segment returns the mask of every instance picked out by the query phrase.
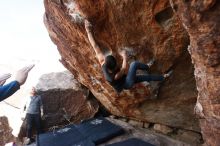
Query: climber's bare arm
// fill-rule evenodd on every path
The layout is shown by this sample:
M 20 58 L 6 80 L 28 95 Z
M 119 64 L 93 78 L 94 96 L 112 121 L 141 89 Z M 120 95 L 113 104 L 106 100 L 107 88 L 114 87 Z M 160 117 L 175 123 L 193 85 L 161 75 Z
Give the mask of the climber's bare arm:
M 97 59 L 98 59 L 100 64 L 103 65 L 105 60 L 105 57 L 101 50 L 99 46 L 96 42 L 94 38 L 93 32 L 92 31 L 92 27 L 91 23 L 87 20 L 85 20 L 85 27 L 88 37 L 89 40 L 91 45 L 92 45 L 93 48 L 96 54 Z
M 127 60 L 128 62 L 127 57 L 127 52 L 124 50 L 122 50 L 119 54 L 121 55 L 123 59 L 122 68 L 124 70 L 126 70 L 127 66 Z
M 125 50 L 122 50 L 119 54 L 121 55 L 123 60 L 121 69 L 120 70 L 115 76 L 115 80 L 119 79 L 121 77 L 126 73 L 127 65 L 127 54 Z

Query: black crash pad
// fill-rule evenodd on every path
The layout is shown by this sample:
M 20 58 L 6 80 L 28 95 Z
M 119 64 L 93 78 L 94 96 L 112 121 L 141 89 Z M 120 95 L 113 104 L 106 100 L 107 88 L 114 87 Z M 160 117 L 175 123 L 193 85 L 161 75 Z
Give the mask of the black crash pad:
M 124 131 L 121 127 L 114 124 L 102 117 L 100 118 L 94 118 L 86 121 L 78 125 L 75 125 L 78 131 L 80 131 L 83 135 L 84 136 L 95 143 L 95 144 L 99 144 L 111 139 L 111 138 L 115 137 L 124 133 Z
M 74 125 L 70 125 L 58 130 L 57 130 L 53 132 L 43 133 L 45 134 L 40 134 L 37 138 L 37 146 L 80 146 L 95 146 L 95 144 L 89 140 L 84 137 L 76 128 Z
M 115 143 L 108 145 L 106 146 L 156 146 L 154 145 L 153 145 L 142 140 L 135 138 L 130 138 L 130 139 L 123 141 Z

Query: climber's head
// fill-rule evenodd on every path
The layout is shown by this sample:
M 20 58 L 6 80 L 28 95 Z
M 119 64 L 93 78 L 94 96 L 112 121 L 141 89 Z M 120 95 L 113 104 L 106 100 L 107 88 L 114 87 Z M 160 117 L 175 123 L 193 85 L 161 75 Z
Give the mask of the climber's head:
M 105 62 L 107 69 L 112 70 L 110 71 L 114 71 L 116 69 L 117 63 L 115 57 L 111 55 L 109 55 L 105 57 Z

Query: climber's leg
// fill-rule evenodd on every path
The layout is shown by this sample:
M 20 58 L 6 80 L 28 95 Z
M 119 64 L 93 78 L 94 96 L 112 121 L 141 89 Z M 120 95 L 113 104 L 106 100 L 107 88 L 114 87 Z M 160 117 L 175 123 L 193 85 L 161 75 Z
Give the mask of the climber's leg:
M 136 78 L 135 83 L 138 83 L 146 81 L 148 82 L 153 81 L 163 81 L 164 80 L 164 76 L 162 75 L 137 75 Z
M 138 75 L 137 74 L 135 83 L 139 83 L 145 81 L 149 81 L 147 82 L 154 81 L 162 81 L 167 78 L 171 76 L 169 75 L 171 75 L 173 71 L 172 70 L 170 71 L 169 72 L 162 75 Z
M 136 80 L 136 72 L 138 69 L 147 70 L 150 68 L 145 64 L 141 63 L 137 61 L 135 61 L 131 63 L 129 69 L 126 79 L 124 86 L 125 89 L 129 89 L 130 88 L 135 84 Z

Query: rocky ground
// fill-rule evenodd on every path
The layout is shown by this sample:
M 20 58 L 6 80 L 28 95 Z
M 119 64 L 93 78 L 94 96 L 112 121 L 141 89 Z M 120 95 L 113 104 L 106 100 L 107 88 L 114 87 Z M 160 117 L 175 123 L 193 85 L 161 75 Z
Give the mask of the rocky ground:
M 125 140 L 129 138 L 136 138 L 141 139 L 156 146 L 197 146 L 201 145 L 203 141 L 202 142 L 201 134 L 190 131 L 179 129 L 174 129 L 174 128 L 163 125 L 150 123 L 145 123 L 133 120 L 130 120 L 125 118 L 121 118 L 113 116 L 106 118 L 113 123 L 120 126 L 125 130 L 125 134 L 116 137 L 104 143 L 99 145 L 100 146 L 104 146 L 104 145 L 113 143 Z M 9 142 L 13 140 L 13 138 L 9 139 L 8 134 L 10 134 L 10 132 L 4 136 L 6 137 L 4 141 L 5 142 Z M 16 143 L 18 146 L 22 145 L 21 143 L 17 141 Z M 37 144 L 33 143 L 29 145 L 27 146 L 37 146 L 35 145 Z

